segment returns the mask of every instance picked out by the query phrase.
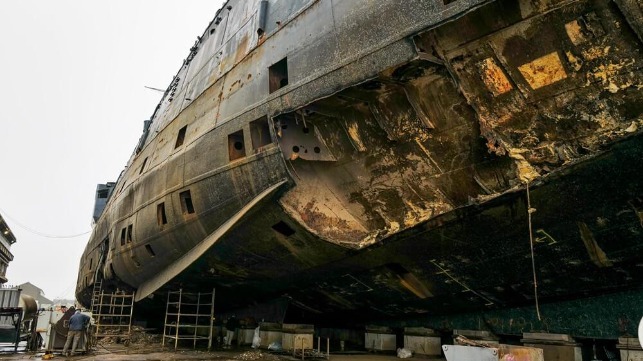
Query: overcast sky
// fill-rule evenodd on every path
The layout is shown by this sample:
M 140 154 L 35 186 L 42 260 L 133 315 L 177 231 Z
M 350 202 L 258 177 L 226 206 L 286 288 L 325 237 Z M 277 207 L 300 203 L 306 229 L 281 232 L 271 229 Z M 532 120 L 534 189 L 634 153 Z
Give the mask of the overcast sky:
M 64 0 L 0 0 L 0 165 L 0 212 L 18 240 L 11 248 L 14 258 L 7 271 L 9 284 L 32 283 L 43 290 L 48 298 L 73 298 L 80 257 L 89 237 L 96 184 L 116 180 L 131 154 L 142 131 L 143 121 L 151 116 L 162 94 L 144 87 L 166 88 L 197 38 L 206 28 L 224 0 Z M 83 234 L 73 238 L 56 237 Z

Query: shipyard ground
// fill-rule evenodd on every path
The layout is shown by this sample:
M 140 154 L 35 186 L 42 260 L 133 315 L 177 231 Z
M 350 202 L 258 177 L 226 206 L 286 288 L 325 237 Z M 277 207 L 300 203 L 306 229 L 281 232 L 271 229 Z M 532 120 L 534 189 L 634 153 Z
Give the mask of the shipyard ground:
M 266 361 L 301 360 L 287 354 L 276 354 L 263 350 L 254 350 L 250 348 L 243 348 L 228 350 L 216 350 L 212 351 L 185 349 L 176 350 L 172 349 L 163 349 L 160 344 L 152 344 L 141 346 L 126 347 L 120 344 L 112 344 L 99 347 L 85 355 L 80 355 L 65 357 L 56 352 L 51 360 L 69 360 L 78 361 L 82 360 L 111 361 L 141 361 L 145 360 L 156 361 L 185 360 L 201 360 L 238 361 Z M 337 361 L 388 361 L 398 359 L 394 354 L 355 353 L 352 354 L 330 354 L 330 360 Z M 0 354 L 0 360 L 42 360 L 45 352 L 19 352 Z M 306 360 L 326 360 L 326 358 L 306 358 Z M 421 358 L 410 358 L 410 360 Z

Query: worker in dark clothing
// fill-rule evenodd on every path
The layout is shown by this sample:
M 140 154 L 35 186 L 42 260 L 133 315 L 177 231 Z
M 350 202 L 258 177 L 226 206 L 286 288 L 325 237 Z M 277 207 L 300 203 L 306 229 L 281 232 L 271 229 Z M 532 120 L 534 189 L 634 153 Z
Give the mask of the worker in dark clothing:
M 74 355 L 75 351 L 77 347 L 82 334 L 90 321 L 90 317 L 81 313 L 80 310 L 76 310 L 74 315 L 72 315 L 69 321 L 69 329 L 67 335 L 67 339 L 63 348 L 62 354 L 66 356 Z M 68 352 L 69 347 L 70 343 L 72 344 L 71 353 Z
M 232 341 L 235 336 L 237 328 L 239 327 L 239 321 L 237 320 L 235 315 L 232 315 L 227 321 L 225 326 L 227 331 L 226 340 L 226 346 L 229 347 L 232 345 Z

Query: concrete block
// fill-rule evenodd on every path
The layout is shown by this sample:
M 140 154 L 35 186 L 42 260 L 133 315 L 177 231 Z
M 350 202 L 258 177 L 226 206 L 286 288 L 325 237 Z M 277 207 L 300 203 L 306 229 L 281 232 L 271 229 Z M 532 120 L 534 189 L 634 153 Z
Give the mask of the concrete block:
M 375 333 L 365 332 L 365 347 L 367 350 L 380 351 L 396 351 L 396 338 L 395 334 Z
M 617 347 L 620 351 L 620 355 L 621 361 L 643 361 L 643 350 L 639 342 L 638 338 L 630 338 L 622 337 L 618 339 Z
M 543 350 L 544 359 L 548 361 L 582 361 L 582 354 L 580 344 L 575 342 L 575 341 L 570 335 L 560 334 L 538 333 L 524 333 L 522 341 L 524 346 L 539 348 Z
M 404 327 L 404 348 L 411 350 L 416 354 L 433 356 L 437 356 L 441 355 L 441 340 L 439 335 L 432 329 L 421 327 Z
M 441 341 L 440 337 L 418 336 L 404 335 L 404 348 L 411 350 L 415 354 L 427 355 L 432 356 L 437 356 L 441 355 Z
M 314 325 L 306 324 L 282 324 L 282 346 L 284 350 L 290 350 L 313 349 L 313 343 Z
M 303 349 L 308 350 L 313 349 L 313 336 L 314 335 L 310 334 L 283 333 L 283 341 L 282 345 L 284 350 L 292 350 L 294 349 L 299 350 Z
M 260 323 L 260 339 L 261 337 L 260 347 L 266 349 L 271 343 L 276 342 L 282 344 L 283 333 L 281 324 L 273 323 Z

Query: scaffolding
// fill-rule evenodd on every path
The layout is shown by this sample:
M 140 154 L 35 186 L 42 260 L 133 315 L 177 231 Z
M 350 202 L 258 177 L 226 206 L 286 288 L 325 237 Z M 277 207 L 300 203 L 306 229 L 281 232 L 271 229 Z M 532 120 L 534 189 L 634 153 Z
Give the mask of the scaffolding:
M 215 290 L 213 289 L 211 293 L 186 293 L 181 289 L 178 291 L 172 291 L 168 292 L 168 296 L 166 310 L 162 346 L 165 347 L 166 339 L 174 340 L 174 349 L 176 350 L 178 346 L 179 340 L 191 340 L 195 349 L 197 341 L 208 341 L 208 350 L 211 349 L 212 343 L 214 311 Z
M 102 337 L 117 336 L 128 345 L 131 335 L 131 328 L 134 300 L 134 293 L 130 294 L 120 293 L 121 292 L 107 294 L 101 292 L 98 298 L 98 302 L 93 305 L 94 310 L 93 314 L 95 321 L 95 330 L 94 337 L 95 341 Z

